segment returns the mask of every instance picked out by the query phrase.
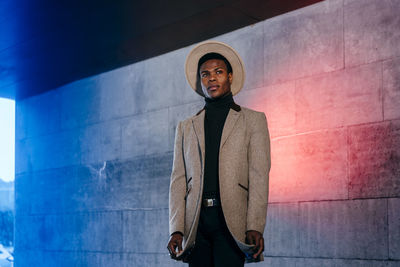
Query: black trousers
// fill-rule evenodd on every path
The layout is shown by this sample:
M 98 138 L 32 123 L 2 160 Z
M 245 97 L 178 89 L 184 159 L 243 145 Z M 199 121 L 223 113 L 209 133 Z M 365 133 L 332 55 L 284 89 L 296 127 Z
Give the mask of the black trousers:
M 243 253 L 239 248 L 227 228 L 221 207 L 202 207 L 200 215 L 198 228 L 195 245 L 190 257 L 189 263 L 189 267 L 243 267 L 245 258 Z

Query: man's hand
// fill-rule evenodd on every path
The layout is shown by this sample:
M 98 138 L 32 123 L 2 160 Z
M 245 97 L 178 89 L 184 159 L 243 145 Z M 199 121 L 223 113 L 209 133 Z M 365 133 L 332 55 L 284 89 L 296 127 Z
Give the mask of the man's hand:
M 172 259 L 176 259 L 176 257 L 177 253 L 181 252 L 182 250 L 182 245 L 183 237 L 181 233 L 177 232 L 175 233 L 173 233 L 170 238 L 167 247 L 169 252 Z M 177 251 L 176 253 L 176 248 L 178 248 L 178 252 Z
M 264 240 L 263 235 L 259 232 L 254 230 L 250 230 L 246 232 L 246 241 L 248 244 L 252 244 L 255 245 L 254 250 L 253 258 L 256 259 L 264 250 Z

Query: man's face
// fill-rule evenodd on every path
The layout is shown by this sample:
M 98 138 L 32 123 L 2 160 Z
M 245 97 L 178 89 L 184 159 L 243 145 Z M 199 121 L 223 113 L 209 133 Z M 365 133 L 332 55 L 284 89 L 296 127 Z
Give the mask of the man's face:
M 201 80 L 201 84 L 203 92 L 206 97 L 215 99 L 220 97 L 226 94 L 231 91 L 231 86 L 233 75 L 227 72 L 227 67 L 224 61 L 220 59 L 210 59 L 203 63 L 200 67 L 199 71 Z

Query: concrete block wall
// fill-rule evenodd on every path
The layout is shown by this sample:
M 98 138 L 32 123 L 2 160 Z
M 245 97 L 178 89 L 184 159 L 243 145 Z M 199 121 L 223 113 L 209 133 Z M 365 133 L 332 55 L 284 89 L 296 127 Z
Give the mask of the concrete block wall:
M 247 75 L 244 90 L 234 98 L 240 104 L 266 113 L 272 140 L 272 166 L 270 180 L 270 202 L 265 233 L 265 261 L 253 266 L 400 266 L 400 116 L 400 2 L 388 0 L 327 0 L 215 38 L 236 48 L 244 59 Z M 16 103 L 16 201 L 15 266 L 185 266 L 169 259 L 165 248 L 168 237 L 168 191 L 175 127 L 178 121 L 196 113 L 203 105 L 203 100 L 192 91 L 185 81 L 183 65 L 191 46 L 96 76 L 77 81 L 54 90 Z

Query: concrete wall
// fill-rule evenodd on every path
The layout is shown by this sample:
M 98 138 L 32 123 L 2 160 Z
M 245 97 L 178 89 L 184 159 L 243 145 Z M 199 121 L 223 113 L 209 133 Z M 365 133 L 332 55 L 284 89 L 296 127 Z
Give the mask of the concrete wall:
M 265 112 L 268 118 L 272 141 L 272 164 L 270 186 L 270 202 L 265 237 L 266 242 L 265 261 L 254 266 L 400 266 L 400 16 L 400 2 L 388 0 L 329 0 L 214 38 L 228 43 L 238 50 L 245 62 L 247 73 L 245 88 L 236 98 L 237 103 Z M 168 236 L 168 187 L 172 161 L 174 129 L 178 121 L 195 113 L 204 103 L 187 85 L 183 72 L 184 60 L 191 46 L 161 56 L 69 84 L 60 88 L 16 103 L 16 232 L 15 236 L 16 266 L 183 266 L 170 260 L 165 249 Z

